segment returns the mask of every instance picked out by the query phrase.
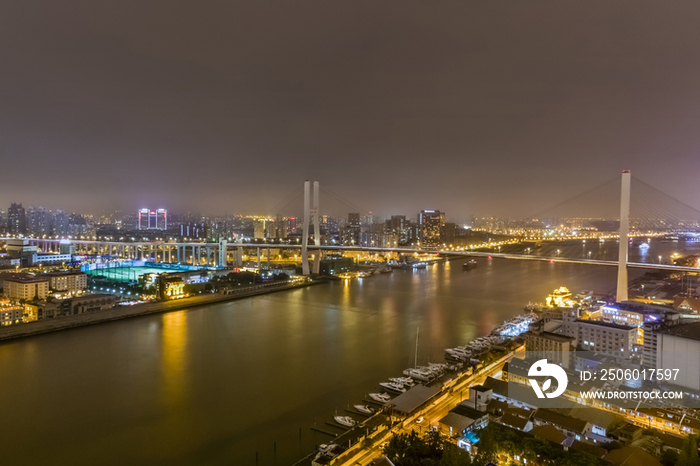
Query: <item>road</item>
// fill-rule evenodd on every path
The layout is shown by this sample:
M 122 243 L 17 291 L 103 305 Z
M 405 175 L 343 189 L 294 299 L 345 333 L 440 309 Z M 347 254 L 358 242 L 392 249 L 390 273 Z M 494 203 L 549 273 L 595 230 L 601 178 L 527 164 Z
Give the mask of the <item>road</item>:
M 405 419 L 391 429 L 390 435 L 408 433 L 414 430 L 424 433 L 431 427 L 437 426 L 438 421 L 463 400 L 468 398 L 469 387 L 483 383 L 487 377 L 498 375 L 501 371 L 504 363 L 516 353 L 524 351 L 524 346 L 521 347 L 499 359 L 483 369 L 446 389 L 429 405 Z M 382 444 L 386 442 L 389 436 L 380 442 L 376 442 L 369 448 L 358 450 L 340 462 L 334 464 L 334 466 L 367 466 L 373 459 L 382 455 Z M 423 416 L 423 420 L 419 425 L 416 421 Z

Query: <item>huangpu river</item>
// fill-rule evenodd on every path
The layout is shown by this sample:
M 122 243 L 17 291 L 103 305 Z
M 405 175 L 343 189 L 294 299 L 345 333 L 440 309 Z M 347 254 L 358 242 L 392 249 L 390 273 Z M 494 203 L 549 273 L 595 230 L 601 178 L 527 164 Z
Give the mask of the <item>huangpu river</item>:
M 612 267 L 520 261 L 480 259 L 477 269 L 463 271 L 461 259 L 415 271 L 402 270 L 348 282 L 342 281 L 236 301 L 47 334 L 0 344 L 0 463 L 13 466 L 30 465 L 256 465 L 256 451 L 259 465 L 290 465 L 330 437 L 309 430 L 315 419 L 320 426 L 349 404 L 358 403 L 381 382 L 399 375 L 414 362 L 416 328 L 420 328 L 418 363 L 443 360 L 444 348 L 463 344 L 486 333 L 510 317 L 523 313 L 524 304 L 543 300 L 555 287 L 566 286 L 573 290 L 613 291 L 616 281 L 616 269 Z M 675 246 L 652 243 L 647 256 L 668 255 Z M 630 270 L 630 279 L 643 272 Z

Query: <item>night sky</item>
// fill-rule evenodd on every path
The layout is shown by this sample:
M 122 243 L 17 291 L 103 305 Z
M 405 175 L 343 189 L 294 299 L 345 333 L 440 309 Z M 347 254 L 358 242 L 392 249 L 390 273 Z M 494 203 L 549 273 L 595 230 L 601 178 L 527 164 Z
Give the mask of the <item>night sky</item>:
M 700 2 L 694 1 L 346 1 L 266 0 L 185 2 L 161 1 L 45 1 L 3 1 L 0 11 L 0 207 L 5 211 L 10 202 L 96 212 L 145 206 L 210 213 L 266 213 L 306 179 L 314 179 L 363 208 L 384 215 L 438 208 L 459 219 L 471 214 L 526 215 L 611 178 L 627 167 L 646 181 L 696 207 L 700 207 Z

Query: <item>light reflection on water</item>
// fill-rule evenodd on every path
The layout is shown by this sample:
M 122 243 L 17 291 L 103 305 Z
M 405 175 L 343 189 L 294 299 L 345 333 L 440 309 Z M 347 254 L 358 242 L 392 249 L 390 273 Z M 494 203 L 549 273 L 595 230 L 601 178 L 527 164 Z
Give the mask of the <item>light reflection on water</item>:
M 178 311 L 164 314 L 162 318 L 162 363 L 164 400 L 167 405 L 175 405 L 182 400 L 185 389 L 185 373 L 186 369 L 185 362 L 187 346 L 187 311 Z

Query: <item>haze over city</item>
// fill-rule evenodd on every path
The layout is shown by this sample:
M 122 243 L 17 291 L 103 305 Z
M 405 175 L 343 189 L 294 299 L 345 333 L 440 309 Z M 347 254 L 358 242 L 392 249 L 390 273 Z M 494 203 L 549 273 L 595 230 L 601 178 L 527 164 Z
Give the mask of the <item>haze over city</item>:
M 0 462 L 4 466 L 222 466 L 700 466 L 700 70 L 700 3 L 696 1 L 271 0 L 157 1 L 24 0 L 0 6 Z
M 305 179 L 315 179 L 366 209 L 384 215 L 439 208 L 459 217 L 472 214 L 515 215 L 534 213 L 555 194 L 567 197 L 608 179 L 624 169 L 694 206 L 700 205 L 697 189 L 700 61 L 695 60 L 700 43 L 700 6 L 694 1 L 674 2 L 673 8 L 655 1 L 494 3 L 490 2 L 326 2 L 305 0 L 296 2 L 216 2 L 194 5 L 165 2 L 9 2 L 0 17 L 0 62 L 0 119 L 3 129 L 0 150 L 4 173 L 31 173 L 31 177 L 5 177 L 0 187 L 0 198 L 31 205 L 97 213 L 152 205 L 203 213 L 265 213 Z

